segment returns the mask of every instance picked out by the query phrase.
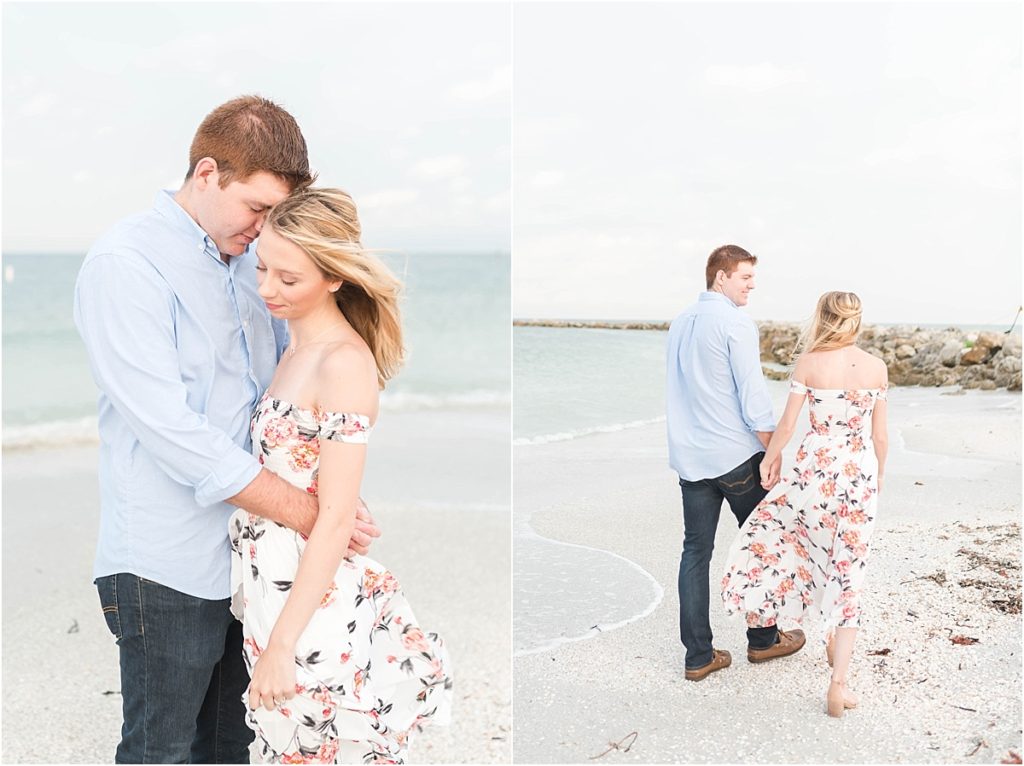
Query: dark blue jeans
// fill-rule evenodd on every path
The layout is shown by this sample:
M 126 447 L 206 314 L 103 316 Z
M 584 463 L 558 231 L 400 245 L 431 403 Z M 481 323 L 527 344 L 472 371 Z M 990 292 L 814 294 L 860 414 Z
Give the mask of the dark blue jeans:
M 686 650 L 685 665 L 687 669 L 701 668 L 713 659 L 712 634 L 709 615 L 710 601 L 709 573 L 715 538 L 723 500 L 727 501 L 740 526 L 767 493 L 761 486 L 759 468 L 764 452 L 759 452 L 720 477 L 695 481 L 680 480 L 684 521 L 684 542 L 678 577 L 680 608 L 680 638 Z M 756 649 L 768 648 L 777 642 L 777 627 L 747 628 L 748 647 Z
M 240 699 L 250 680 L 243 658 L 241 626 L 229 612 L 229 600 L 207 600 L 193 597 L 131 574 L 122 573 L 96 579 L 104 616 L 119 648 L 123 719 L 121 738 L 115 757 L 115 763 L 249 763 L 248 746 L 254 735 L 245 724 L 245 705 Z

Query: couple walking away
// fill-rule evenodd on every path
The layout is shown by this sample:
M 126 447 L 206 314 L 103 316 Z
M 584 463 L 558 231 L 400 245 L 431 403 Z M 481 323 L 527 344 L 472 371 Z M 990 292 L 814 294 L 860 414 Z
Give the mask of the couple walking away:
M 153 209 L 118 223 L 89 250 L 76 285 L 74 315 L 99 393 L 101 522 L 94 573 L 105 619 L 119 646 L 123 724 L 115 761 L 133 763 L 400 763 L 406 755 L 410 737 L 429 722 L 446 723 L 450 715 L 451 673 L 442 639 L 421 629 L 393 575 L 365 554 L 379 531 L 359 497 L 368 439 L 377 417 L 379 388 L 398 370 L 403 357 L 397 281 L 382 263 L 364 250 L 354 202 L 341 190 L 314 187 L 303 136 L 291 115 L 270 101 L 250 95 L 223 104 L 205 118 L 193 139 L 184 185 L 158 194 Z
M 827 657 L 832 670 L 826 697 L 827 713 L 837 718 L 858 701 L 847 688 L 847 675 L 861 612 L 861 596 L 868 550 L 887 453 L 886 420 L 887 371 L 884 362 L 854 346 L 861 324 L 861 300 L 851 292 L 829 292 L 822 295 L 801 341 L 784 413 L 776 428 L 760 363 L 759 334 L 755 323 L 741 311 L 755 285 L 756 256 L 729 244 L 713 251 L 706 264 L 706 291 L 670 325 L 667 359 L 667 422 L 670 464 L 679 476 L 683 504 L 684 540 L 679 572 L 680 638 L 686 650 L 685 677 L 696 682 L 732 664 L 729 652 L 713 647 L 710 620 L 710 564 L 722 501 L 727 501 L 741 528 L 730 549 L 720 589 L 727 613 L 746 615 L 749 662 L 759 663 L 790 655 L 805 646 L 803 630 L 779 630 L 778 620 L 802 623 L 808 614 L 823 623 Z M 783 472 L 780 454 L 793 435 L 800 410 L 807 401 L 811 428 L 798 448 L 795 465 Z

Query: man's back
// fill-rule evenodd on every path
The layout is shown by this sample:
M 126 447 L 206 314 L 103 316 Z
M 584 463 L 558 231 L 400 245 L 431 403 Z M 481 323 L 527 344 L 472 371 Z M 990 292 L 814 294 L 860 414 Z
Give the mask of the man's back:
M 758 332 L 755 324 L 721 293 L 708 291 L 701 294 L 698 302 L 684 311 L 673 321 L 669 333 L 667 357 L 667 419 L 670 465 L 683 479 L 694 481 L 721 475 L 763 448 L 754 432 L 774 430 L 771 407 L 760 366 Z

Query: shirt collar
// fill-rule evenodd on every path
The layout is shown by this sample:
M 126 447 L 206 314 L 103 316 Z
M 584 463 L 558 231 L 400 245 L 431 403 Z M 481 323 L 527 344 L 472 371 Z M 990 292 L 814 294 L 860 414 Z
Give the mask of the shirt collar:
M 708 290 L 701 293 L 699 297 L 699 301 L 722 301 L 735 308 L 739 308 L 735 303 L 724 294 L 716 291 L 712 291 Z
M 225 266 L 221 259 L 219 251 L 215 243 L 198 224 L 179 204 L 174 198 L 176 191 L 164 189 L 158 192 L 154 205 L 155 210 L 167 219 L 177 231 L 186 237 L 198 251 L 204 252 Z

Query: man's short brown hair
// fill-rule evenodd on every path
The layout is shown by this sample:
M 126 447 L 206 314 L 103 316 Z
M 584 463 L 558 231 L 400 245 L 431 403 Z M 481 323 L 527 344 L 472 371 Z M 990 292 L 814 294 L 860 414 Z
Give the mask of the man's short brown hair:
M 706 269 L 706 289 L 711 289 L 718 271 L 722 270 L 728 278 L 741 262 L 749 262 L 755 266 L 757 262 L 757 257 L 738 246 L 732 245 L 727 245 L 716 248 L 708 258 Z
M 251 95 L 234 99 L 218 107 L 208 114 L 199 127 L 191 144 L 186 182 L 193 176 L 198 162 L 206 156 L 217 161 L 220 187 L 226 187 L 231 181 L 243 181 L 257 172 L 267 172 L 280 178 L 294 190 L 311 184 L 315 177 L 310 172 L 306 142 L 295 119 L 280 106 L 262 97 Z

